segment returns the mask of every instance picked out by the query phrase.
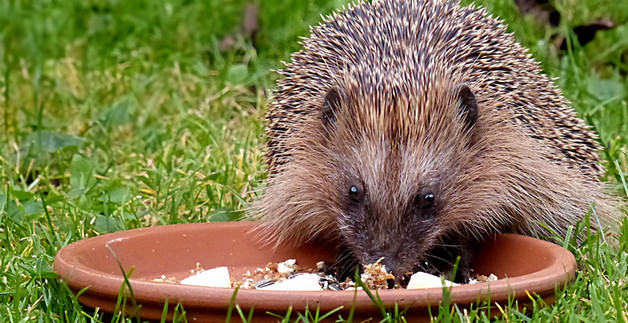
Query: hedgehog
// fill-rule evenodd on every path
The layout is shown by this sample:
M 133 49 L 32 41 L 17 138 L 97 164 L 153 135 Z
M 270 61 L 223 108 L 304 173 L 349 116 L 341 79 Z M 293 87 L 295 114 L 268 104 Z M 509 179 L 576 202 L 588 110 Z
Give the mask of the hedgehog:
M 516 233 L 548 239 L 565 233 L 591 210 L 600 218 L 609 217 L 615 212 L 614 202 L 599 179 L 605 172 L 598 155 L 600 146 L 593 130 L 578 117 L 568 101 L 522 45 L 518 44 L 502 22 L 480 8 L 446 0 L 384 0 L 357 3 L 324 19 L 302 42 L 303 47 L 279 73 L 283 76 L 268 109 L 266 130 L 268 174 L 263 195 L 253 205 L 253 212 L 260 220 L 258 229 L 263 238 L 276 243 L 297 246 L 316 239 L 337 245 L 338 267 L 371 264 L 381 259 L 387 270 L 400 278 L 417 271 L 448 275 L 457 264 L 456 281 L 465 282 L 471 277 L 473 256 L 481 243 L 496 233 Z

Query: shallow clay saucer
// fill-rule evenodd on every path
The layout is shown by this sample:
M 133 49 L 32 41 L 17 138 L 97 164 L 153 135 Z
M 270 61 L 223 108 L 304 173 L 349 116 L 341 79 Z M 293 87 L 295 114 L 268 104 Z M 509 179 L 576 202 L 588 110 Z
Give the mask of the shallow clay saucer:
M 55 258 L 54 269 L 75 293 L 88 287 L 77 299 L 86 306 L 109 312 L 114 310 L 123 281 L 120 264 L 127 273 L 133 267 L 132 274 L 129 278 L 142 318 L 156 320 L 161 319 L 166 299 L 171 310 L 178 301 L 182 304 L 189 322 L 223 321 L 234 292 L 233 288 L 215 288 L 156 282 L 152 280 L 163 276 L 180 279 L 190 276 L 190 270 L 195 269 L 198 263 L 205 269 L 227 265 L 232 278 L 239 279 L 246 271 L 265 266 L 269 262 L 280 262 L 293 257 L 301 267 L 315 268 L 316 262 L 324 260 L 332 262 L 335 248 L 319 244 L 311 244 L 298 248 L 280 248 L 276 250 L 258 245 L 254 235 L 249 233 L 254 226 L 253 222 L 223 222 L 174 225 L 138 229 L 108 234 L 80 241 L 64 247 Z M 500 277 L 497 281 L 452 287 L 449 298 L 462 309 L 490 297 L 491 303 L 507 304 L 509 295 L 523 306 L 530 301 L 529 295 L 537 295 L 549 303 L 553 303 L 556 286 L 562 286 L 575 276 L 576 264 L 573 255 L 561 246 L 533 238 L 511 234 L 503 234 L 489 240 L 483 247 L 473 267 L 477 274 L 494 274 Z M 359 321 L 372 316 L 377 322 L 382 315 L 364 291 L 283 291 L 239 290 L 235 300 L 246 314 L 254 307 L 254 322 L 278 320 L 266 312 L 284 315 L 291 305 L 293 313 L 319 307 L 322 314 L 342 306 L 343 310 L 331 316 L 337 318 L 339 313 L 346 319 L 351 307 L 355 307 L 354 320 Z M 412 321 L 427 320 L 430 305 L 434 314 L 443 295 L 442 287 L 413 290 L 378 290 L 384 306 L 391 308 L 397 303 L 400 309 L 408 308 L 407 317 Z M 133 312 L 130 300 L 126 309 Z

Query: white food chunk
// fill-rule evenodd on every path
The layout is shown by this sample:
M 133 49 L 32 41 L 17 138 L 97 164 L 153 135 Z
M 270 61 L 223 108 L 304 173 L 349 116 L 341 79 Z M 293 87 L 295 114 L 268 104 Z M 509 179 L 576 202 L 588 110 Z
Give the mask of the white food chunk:
M 295 267 L 296 261 L 295 259 L 289 259 L 285 261 L 278 264 L 277 272 L 287 274 L 291 273 L 295 271 Z
M 273 290 L 296 291 L 321 291 L 323 290 L 319 284 L 320 276 L 316 274 L 300 274 L 292 278 L 281 281 L 265 287 L 259 289 L 264 290 Z
M 410 280 L 408 284 L 407 289 L 416 289 L 425 288 L 442 287 L 443 285 L 440 277 L 436 276 L 423 272 L 417 272 L 411 276 Z M 449 287 L 454 286 L 460 285 L 452 282 L 445 279 L 445 286 Z
M 181 284 L 202 286 L 211 287 L 218 287 L 231 288 L 231 282 L 229 274 L 227 267 L 218 267 L 203 271 L 182 280 L 181 279 Z

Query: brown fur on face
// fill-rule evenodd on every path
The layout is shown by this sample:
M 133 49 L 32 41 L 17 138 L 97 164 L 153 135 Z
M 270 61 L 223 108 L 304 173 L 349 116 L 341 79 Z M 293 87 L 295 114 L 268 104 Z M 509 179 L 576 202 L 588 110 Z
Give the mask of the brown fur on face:
M 567 102 L 534 62 L 497 21 L 472 7 L 459 8 L 457 3 L 445 1 L 385 0 L 372 4 L 362 3 L 326 20 L 325 24 L 313 29 L 311 38 L 304 41 L 304 50 L 294 55 L 286 70 L 268 114 L 269 175 L 265 194 L 254 206 L 255 212 L 263 216 L 260 229 L 267 237 L 281 243 L 300 244 L 315 237 L 334 240 L 350 250 L 360 263 L 372 263 L 384 256 L 383 263 L 397 275 L 421 269 L 434 272 L 448 272 L 457 256 L 462 256 L 463 281 L 468 275 L 468 265 L 474 244 L 497 232 L 516 232 L 536 236 L 550 236 L 542 224 L 561 234 L 583 216 L 592 202 L 601 216 L 613 215 L 613 206 L 596 177 L 604 171 L 598 163 L 596 137 L 568 106 Z M 477 117 L 464 104 L 466 89 L 477 104 Z M 432 202 L 425 202 L 428 194 L 433 196 Z

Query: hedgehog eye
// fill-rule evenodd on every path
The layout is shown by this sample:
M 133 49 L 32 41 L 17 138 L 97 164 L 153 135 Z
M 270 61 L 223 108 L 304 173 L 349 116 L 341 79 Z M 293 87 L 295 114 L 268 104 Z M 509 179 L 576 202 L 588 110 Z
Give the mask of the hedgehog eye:
M 430 192 L 428 193 L 426 193 L 423 197 L 423 207 L 426 208 L 432 206 L 434 203 L 434 194 Z
M 352 185 L 349 189 L 349 195 L 352 200 L 356 202 L 358 202 L 360 197 L 360 190 L 356 185 Z

